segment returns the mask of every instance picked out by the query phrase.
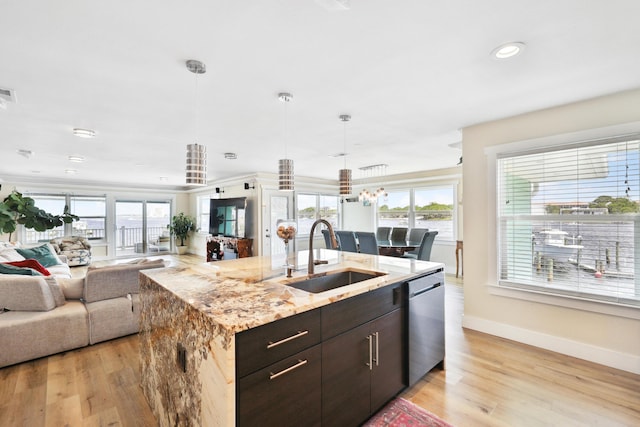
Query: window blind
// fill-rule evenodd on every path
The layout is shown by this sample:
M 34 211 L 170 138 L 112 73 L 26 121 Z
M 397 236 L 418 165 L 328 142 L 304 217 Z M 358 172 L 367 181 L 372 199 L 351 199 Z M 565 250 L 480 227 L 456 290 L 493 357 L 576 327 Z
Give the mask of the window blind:
M 528 152 L 499 155 L 497 160 L 498 264 L 499 285 L 533 290 L 540 292 L 640 306 L 640 195 L 640 135 L 634 135 Z

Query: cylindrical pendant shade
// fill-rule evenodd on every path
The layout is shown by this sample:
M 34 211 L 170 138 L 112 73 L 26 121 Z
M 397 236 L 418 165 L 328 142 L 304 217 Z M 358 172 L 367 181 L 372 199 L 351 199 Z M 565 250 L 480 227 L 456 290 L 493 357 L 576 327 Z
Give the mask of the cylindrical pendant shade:
M 352 192 L 352 171 L 349 169 L 339 169 L 339 195 L 350 195 Z
M 207 181 L 207 161 L 206 146 L 197 144 L 187 144 L 186 169 L 186 183 L 190 185 L 206 185 Z
M 294 191 L 294 167 L 292 159 L 279 159 L 279 190 L 286 191 Z

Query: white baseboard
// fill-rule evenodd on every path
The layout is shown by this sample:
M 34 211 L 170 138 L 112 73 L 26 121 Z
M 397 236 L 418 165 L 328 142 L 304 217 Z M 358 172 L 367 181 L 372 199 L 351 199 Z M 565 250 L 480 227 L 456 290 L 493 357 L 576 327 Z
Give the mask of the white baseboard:
M 629 372 L 640 375 L 640 356 L 616 351 L 580 342 L 521 328 L 468 315 L 464 315 L 462 323 L 463 327 L 530 345 L 592 362 Z

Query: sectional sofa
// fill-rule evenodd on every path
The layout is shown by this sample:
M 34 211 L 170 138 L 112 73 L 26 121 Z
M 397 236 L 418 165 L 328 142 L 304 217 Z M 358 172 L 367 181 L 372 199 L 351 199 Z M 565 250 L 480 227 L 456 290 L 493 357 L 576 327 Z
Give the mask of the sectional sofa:
M 0 249 L 0 327 L 0 367 L 6 366 L 93 344 L 118 337 L 138 332 L 140 311 L 139 298 L 139 270 L 165 267 L 165 261 L 140 259 L 125 263 L 102 267 L 89 266 L 85 277 L 73 278 L 69 267 L 49 243 L 36 248 L 31 253 L 28 248 L 18 248 L 4 243 Z M 12 270 L 14 267 L 25 271 Z M 33 264 L 32 258 L 39 262 Z

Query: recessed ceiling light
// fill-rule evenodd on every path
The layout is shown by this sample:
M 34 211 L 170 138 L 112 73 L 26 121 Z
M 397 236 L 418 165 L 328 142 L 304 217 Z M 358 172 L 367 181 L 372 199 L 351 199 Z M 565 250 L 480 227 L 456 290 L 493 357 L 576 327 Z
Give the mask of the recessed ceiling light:
M 510 42 L 497 47 L 492 51 L 491 56 L 496 59 L 508 59 L 520 54 L 524 49 L 526 45 L 521 42 Z
M 69 157 L 68 155 L 68 160 L 72 162 L 81 163 L 85 161 L 85 158 L 81 156 L 70 155 Z
M 164 176 L 160 176 L 159 179 L 160 181 L 164 182 L 168 181 L 168 177 Z
M 233 160 L 237 159 L 237 155 L 236 153 L 228 152 L 226 153 L 224 153 L 224 155 L 225 159 L 229 159 Z
M 72 175 L 77 173 L 77 170 L 73 169 L 65 169 L 65 174 L 69 174 Z
M 95 131 L 89 129 L 75 128 L 73 130 L 73 134 L 76 136 L 84 138 L 91 138 L 95 137 L 96 133 Z

